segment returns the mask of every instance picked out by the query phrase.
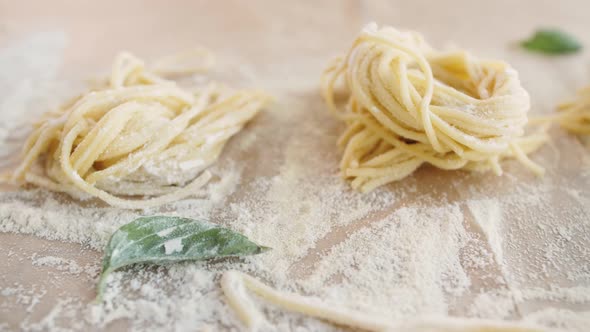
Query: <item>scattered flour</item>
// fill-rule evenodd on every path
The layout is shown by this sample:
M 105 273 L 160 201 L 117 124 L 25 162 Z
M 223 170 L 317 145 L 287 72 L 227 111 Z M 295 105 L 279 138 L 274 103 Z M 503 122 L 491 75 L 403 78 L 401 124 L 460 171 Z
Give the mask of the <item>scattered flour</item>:
M 46 290 L 40 287 L 33 287 L 29 289 L 24 288 L 22 285 L 16 284 L 11 287 L 7 287 L 0 289 L 0 295 L 5 299 L 0 303 L 0 307 L 4 307 L 9 306 L 9 301 L 7 301 L 10 297 L 16 305 L 24 306 L 27 313 L 31 313 L 35 307 L 41 300 L 47 292 Z
M 168 241 L 164 243 L 165 253 L 167 255 L 177 252 L 181 252 L 183 248 L 182 242 L 182 238 L 176 238 L 178 239 L 173 239 Z
M 62 62 L 63 52 L 66 45 L 66 35 L 60 31 L 49 31 L 29 35 L 13 42 L 10 46 L 0 50 L 0 90 L 2 90 L 2 97 L 0 101 L 0 143 L 2 147 L 0 151 L 0 168 L 9 160 L 8 156 L 14 153 L 21 143 L 18 136 L 14 137 L 14 128 L 22 128 L 28 125 L 30 117 L 23 117 L 22 114 L 40 114 L 50 107 L 56 106 L 59 100 L 55 100 L 64 88 L 64 84 L 55 81 Z
M 32 323 L 27 319 L 20 323 L 19 326 L 20 331 L 32 332 L 49 331 L 64 331 L 62 332 L 81 330 L 84 328 L 84 323 L 77 318 L 77 312 L 80 305 L 74 298 L 60 298 L 50 311 L 50 312 L 41 319 Z
M 34 256 L 32 259 L 32 264 L 35 266 L 48 266 L 53 267 L 60 271 L 64 271 L 71 274 L 78 275 L 85 270 L 77 264 L 76 261 L 53 256 L 49 256 L 39 257 Z
M 550 286 L 550 289 L 532 288 L 519 290 L 521 297 L 525 300 L 539 300 L 559 302 L 565 302 L 575 304 L 590 304 L 590 287 L 576 286 L 568 288 L 562 287 Z
M 590 324 L 590 311 L 586 311 L 578 312 L 566 309 L 552 308 L 547 308 L 529 314 L 524 317 L 525 322 L 526 321 L 532 322 L 547 326 L 558 328 L 562 330 L 573 331 L 587 331 Z
M 498 199 L 483 199 L 481 200 L 468 200 L 467 205 L 475 220 L 475 221 L 481 228 L 495 256 L 498 263 L 503 263 L 504 259 L 503 255 L 502 232 L 501 225 L 502 211 Z
M 514 300 L 510 293 L 504 290 L 501 290 L 478 294 L 478 295 L 473 302 L 472 306 L 469 311 L 469 315 L 479 317 L 485 317 L 493 319 L 504 319 L 509 318 L 514 314 L 515 306 Z

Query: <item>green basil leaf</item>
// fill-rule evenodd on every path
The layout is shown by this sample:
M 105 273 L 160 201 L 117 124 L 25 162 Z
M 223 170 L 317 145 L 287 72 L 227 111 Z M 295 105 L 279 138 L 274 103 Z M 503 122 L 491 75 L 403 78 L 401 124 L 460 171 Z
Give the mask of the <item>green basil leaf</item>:
M 140 263 L 161 264 L 170 262 L 207 260 L 207 259 L 237 256 L 255 255 L 266 251 L 271 248 L 258 245 L 240 234 L 208 222 L 186 218 L 165 216 L 152 216 L 139 218 L 119 228 L 111 237 L 105 251 L 100 279 L 98 287 L 98 300 L 102 297 L 107 277 L 111 272 L 119 268 L 133 264 Z
M 582 45 L 573 37 L 557 29 L 540 29 L 530 38 L 521 42 L 521 45 L 528 50 L 538 52 L 549 54 L 564 54 L 577 52 L 582 49 Z

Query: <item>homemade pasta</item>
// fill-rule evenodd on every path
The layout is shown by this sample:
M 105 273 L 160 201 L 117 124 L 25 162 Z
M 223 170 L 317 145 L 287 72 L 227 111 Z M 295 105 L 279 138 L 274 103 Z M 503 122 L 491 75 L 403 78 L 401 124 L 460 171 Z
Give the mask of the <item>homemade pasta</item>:
M 411 331 L 420 332 L 434 331 L 443 332 L 475 332 L 479 331 L 496 332 L 543 332 L 539 328 L 521 323 L 515 323 L 477 319 L 469 319 L 445 317 L 427 318 L 422 318 L 400 322 L 394 322 L 383 317 L 322 302 L 317 299 L 296 294 L 278 291 L 266 285 L 254 278 L 241 272 L 235 271 L 226 271 L 221 278 L 221 286 L 230 306 L 234 309 L 242 321 L 250 331 L 265 330 L 273 330 L 269 323 L 245 291 L 251 291 L 265 300 L 282 308 L 328 321 L 335 324 L 346 326 L 367 331 L 407 332 Z
M 587 87 L 578 91 L 577 98 L 574 100 L 563 103 L 558 106 L 557 120 L 562 127 L 570 132 L 575 134 L 590 135 L 590 87 Z
M 379 28 L 372 23 L 362 31 L 346 56 L 335 59 L 322 75 L 322 95 L 332 113 L 345 122 L 347 126 L 338 143 L 345 150 L 340 165 L 342 176 L 351 180 L 351 186 L 364 192 L 408 176 L 424 163 L 443 169 L 492 170 L 498 175 L 502 174 L 500 159 L 514 157 L 536 174 L 541 175 L 545 171 L 526 156 L 540 147 L 548 139 L 543 129 L 529 136 L 523 136 L 529 108 L 529 96 L 520 83 L 517 72 L 507 64 L 501 61 L 481 60 L 464 51 L 440 52 L 432 49 L 418 33 L 402 32 L 390 27 Z M 337 89 L 339 83 L 344 84 L 344 101 L 338 100 Z
M 12 175 L 12 180 L 20 184 L 30 183 L 54 191 L 65 192 L 77 197 L 84 193 L 102 200 L 110 205 L 127 208 L 142 208 L 159 205 L 193 195 L 210 179 L 211 175 L 205 170 L 217 159 L 228 140 L 242 129 L 245 124 L 254 117 L 269 100 L 268 95 L 256 91 L 236 90 L 214 83 L 191 89 L 182 88 L 176 83 L 161 76 L 166 74 L 193 73 L 206 69 L 213 61 L 212 56 L 204 50 L 197 50 L 161 60 L 148 71 L 143 61 L 128 53 L 121 53 L 115 60 L 108 83 L 73 100 L 56 111 L 45 113 L 24 145 L 22 162 Z M 138 195 L 152 198 L 139 200 L 120 197 Z M 189 64 L 189 60 L 198 60 L 196 64 Z

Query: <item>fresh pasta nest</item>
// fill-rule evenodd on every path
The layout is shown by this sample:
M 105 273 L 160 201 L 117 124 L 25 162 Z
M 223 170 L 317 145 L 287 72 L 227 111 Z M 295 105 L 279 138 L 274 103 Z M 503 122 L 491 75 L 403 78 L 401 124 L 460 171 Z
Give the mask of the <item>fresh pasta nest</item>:
M 515 157 L 538 175 L 544 170 L 529 160 L 527 154 L 537 149 L 547 138 L 543 132 L 523 137 L 529 106 L 529 96 L 520 83 L 517 72 L 504 62 L 478 59 L 464 51 L 439 52 L 431 48 L 418 33 L 402 32 L 390 27 L 379 28 L 373 23 L 361 32 L 346 55 L 335 59 L 322 75 L 322 95 L 330 110 L 348 126 L 338 142 L 345 149 L 340 166 L 343 177 L 350 178 L 353 187 L 363 191 L 369 191 L 384 184 L 402 179 L 413 172 L 425 162 L 441 169 L 493 170 L 497 174 L 503 173 L 499 161 L 507 157 Z M 344 102 L 338 99 L 337 86 L 340 82 L 344 88 Z
M 183 89 L 173 81 L 162 78 L 159 74 L 200 71 L 204 67 L 174 69 L 173 64 L 197 56 L 205 67 L 211 62 L 210 54 L 199 51 L 162 60 L 152 71 L 146 69 L 143 61 L 127 53 L 120 54 L 115 60 L 109 82 L 104 86 L 81 96 L 54 112 L 46 113 L 36 125 L 34 130 L 25 143 L 22 162 L 11 178 L 19 183 L 28 183 L 77 196 L 84 193 L 99 198 L 111 205 L 128 208 L 142 208 L 167 203 L 196 193 L 197 189 L 207 183 L 211 176 L 206 170 L 219 156 L 226 142 L 260 111 L 269 99 L 265 94 L 254 91 L 236 91 L 214 83 L 194 89 Z M 150 199 L 138 200 L 121 196 L 150 196 Z

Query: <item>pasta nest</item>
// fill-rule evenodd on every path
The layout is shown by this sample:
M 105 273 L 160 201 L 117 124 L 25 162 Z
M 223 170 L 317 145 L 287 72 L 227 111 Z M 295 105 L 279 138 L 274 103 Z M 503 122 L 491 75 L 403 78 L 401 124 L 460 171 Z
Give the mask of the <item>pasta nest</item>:
M 77 197 L 85 193 L 98 198 L 114 206 L 130 208 L 142 208 L 167 203 L 196 193 L 212 177 L 206 170 L 218 157 L 229 138 L 239 132 L 248 121 L 252 119 L 269 100 L 266 94 L 254 91 L 236 91 L 214 83 L 194 89 L 183 89 L 173 81 L 162 78 L 159 74 L 196 72 L 209 66 L 212 60 L 208 53 L 198 52 L 203 66 L 175 69 L 172 65 L 188 57 L 196 57 L 193 53 L 162 59 L 152 72 L 147 70 L 143 61 L 128 53 L 122 53 L 117 57 L 108 83 L 73 100 L 55 112 L 45 113 L 25 143 L 23 161 L 13 175 L 13 180 L 22 183 L 30 183 L 56 191 L 66 192 Z M 154 196 L 145 201 L 116 196 Z
M 443 169 L 493 170 L 497 174 L 503 173 L 499 161 L 507 157 L 515 157 L 537 174 L 541 174 L 543 169 L 529 160 L 527 154 L 537 149 L 547 138 L 543 132 L 523 137 L 529 106 L 529 95 L 521 85 L 516 71 L 504 62 L 477 59 L 465 51 L 439 52 L 430 47 L 418 33 L 402 32 L 390 27 L 379 28 L 372 23 L 361 32 L 346 55 L 335 59 L 324 72 L 322 78 L 322 95 L 330 110 L 348 126 L 338 143 L 345 149 L 340 165 L 342 176 L 351 179 L 353 187 L 366 192 L 384 184 L 402 179 L 412 173 L 424 163 Z

